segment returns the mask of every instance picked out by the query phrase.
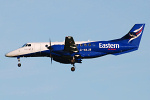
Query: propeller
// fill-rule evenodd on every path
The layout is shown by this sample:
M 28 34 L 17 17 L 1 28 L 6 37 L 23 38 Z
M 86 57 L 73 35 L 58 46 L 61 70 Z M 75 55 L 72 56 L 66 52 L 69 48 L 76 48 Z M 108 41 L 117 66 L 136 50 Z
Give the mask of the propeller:
M 50 51 L 51 63 L 52 65 L 52 59 L 53 61 L 51 53 L 52 52 L 51 39 L 49 39 L 49 43 L 50 45 L 51 46 L 47 47 Z

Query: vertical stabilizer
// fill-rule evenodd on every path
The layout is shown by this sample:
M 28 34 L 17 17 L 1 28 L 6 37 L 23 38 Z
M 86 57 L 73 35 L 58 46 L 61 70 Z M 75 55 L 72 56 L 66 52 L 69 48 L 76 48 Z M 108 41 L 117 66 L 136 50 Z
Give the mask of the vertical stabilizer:
M 132 28 L 128 33 L 129 34 L 127 34 L 121 38 L 122 41 L 123 39 L 125 43 L 126 42 L 132 45 L 139 47 L 140 41 L 144 30 L 145 24 L 135 24 Z

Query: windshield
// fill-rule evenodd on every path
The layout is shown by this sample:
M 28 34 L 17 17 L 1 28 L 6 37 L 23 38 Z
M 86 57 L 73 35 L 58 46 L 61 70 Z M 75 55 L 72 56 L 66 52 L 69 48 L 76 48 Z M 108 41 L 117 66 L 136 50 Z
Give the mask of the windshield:
M 21 47 L 30 47 L 32 45 L 30 44 L 25 44 Z
M 25 44 L 21 47 L 25 47 L 27 45 Z

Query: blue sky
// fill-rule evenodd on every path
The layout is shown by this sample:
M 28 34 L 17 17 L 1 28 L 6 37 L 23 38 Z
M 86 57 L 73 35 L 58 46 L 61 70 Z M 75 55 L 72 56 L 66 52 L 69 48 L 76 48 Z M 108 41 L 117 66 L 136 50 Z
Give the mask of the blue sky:
M 79 0 L 18 0 L 0 0 L 0 41 L 1 45 L 0 52 L 0 100 L 71 100 L 134 100 L 150 100 L 150 60 L 149 62 L 150 50 L 149 38 L 150 16 L 150 0 Z M 119 38 L 125 35 L 135 23 L 146 23 L 139 50 L 134 52 L 118 56 L 110 55 L 89 60 L 83 60 L 83 64 L 76 64 L 76 71 L 72 73 L 70 70 L 71 65 L 60 64 L 54 61 L 52 65 L 49 58 L 21 58 L 22 68 L 17 68 L 17 58 L 6 58 L 4 54 L 20 47 L 25 43 L 30 42 L 48 42 L 50 37 L 53 42 L 58 41 L 64 41 L 66 35 L 73 36 L 75 41 L 84 41 L 89 40 L 93 41 L 98 40 L 107 40 Z

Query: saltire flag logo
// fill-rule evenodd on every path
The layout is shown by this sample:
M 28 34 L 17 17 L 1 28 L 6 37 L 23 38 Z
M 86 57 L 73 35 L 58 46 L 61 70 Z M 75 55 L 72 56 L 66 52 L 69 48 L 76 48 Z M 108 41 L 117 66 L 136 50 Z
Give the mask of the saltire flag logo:
M 143 24 L 140 28 L 134 31 L 129 33 L 130 37 L 131 37 L 129 41 L 128 42 L 128 43 L 133 40 L 137 38 L 141 35 L 143 28 Z

